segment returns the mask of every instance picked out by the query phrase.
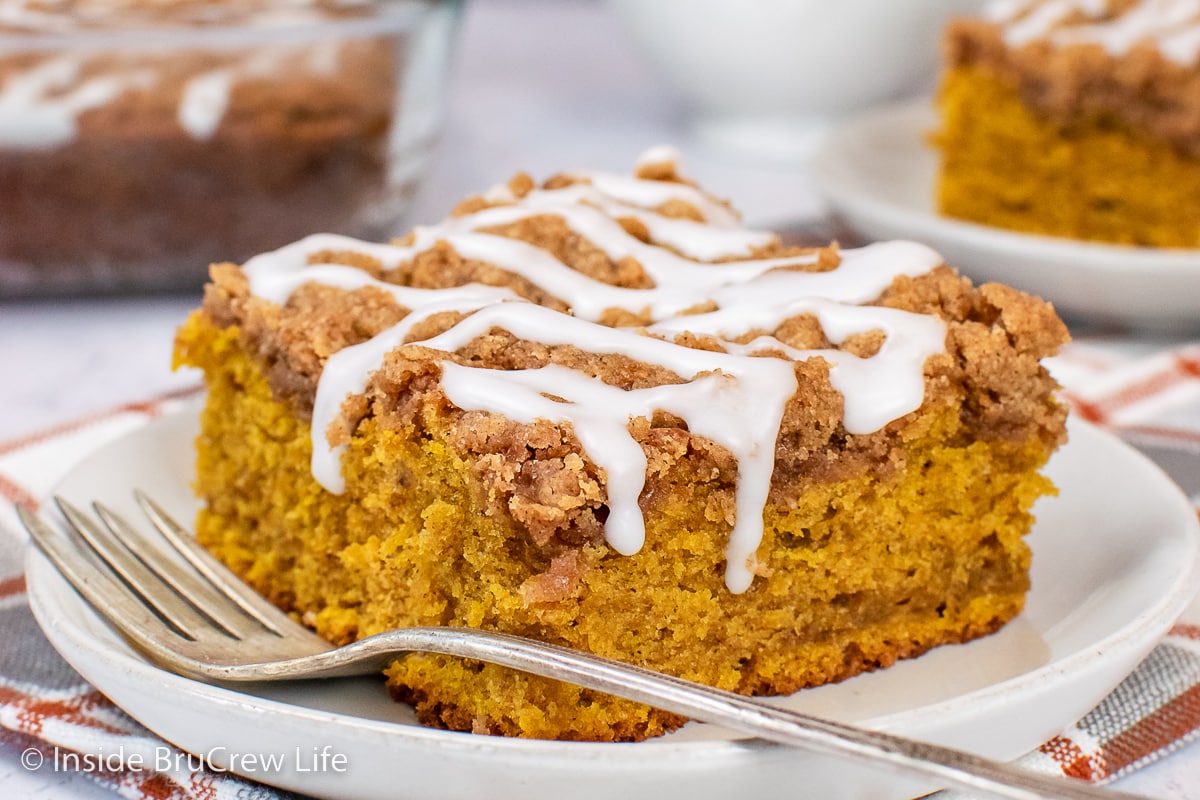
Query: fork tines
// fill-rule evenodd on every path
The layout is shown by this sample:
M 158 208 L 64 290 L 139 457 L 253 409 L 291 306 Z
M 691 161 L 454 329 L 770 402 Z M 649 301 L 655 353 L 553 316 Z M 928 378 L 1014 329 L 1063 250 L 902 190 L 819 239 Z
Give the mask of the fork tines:
M 100 502 L 93 503 L 94 517 L 60 496 L 54 499 L 65 524 L 56 528 L 26 509 L 18 508 L 21 520 L 39 549 L 91 606 L 137 646 L 164 660 L 162 648 L 197 658 L 228 655 L 228 647 L 252 641 L 260 653 L 265 642 L 276 656 L 289 638 L 302 637 L 309 645 L 316 638 L 232 575 L 156 503 L 138 491 L 136 497 L 157 535 L 148 534 Z

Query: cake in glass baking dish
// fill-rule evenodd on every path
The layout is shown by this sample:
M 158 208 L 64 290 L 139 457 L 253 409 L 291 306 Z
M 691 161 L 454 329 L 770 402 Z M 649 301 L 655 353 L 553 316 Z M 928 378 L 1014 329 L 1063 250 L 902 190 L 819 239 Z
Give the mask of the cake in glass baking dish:
M 319 229 L 380 238 L 396 231 L 436 132 L 438 87 L 458 4 L 435 0 L 0 0 L 0 297 L 200 288 L 212 260 L 248 258 Z
M 657 149 L 643 157 L 634 176 L 582 171 L 561 174 L 537 185 L 525 174 L 459 205 L 447 220 L 386 245 L 321 234 L 249 260 L 215 266 L 203 305 L 178 332 L 177 361 L 204 369 L 208 391 L 197 448 L 198 538 L 256 589 L 336 644 L 414 624 L 470 626 L 534 637 L 747 694 L 772 696 L 841 679 L 995 631 L 1021 611 L 1029 585 L 1031 505 L 1054 488 L 1038 471 L 1065 437 L 1065 410 L 1041 361 L 1067 339 L 1066 329 L 1048 304 L 1001 285 L 974 286 L 919 243 L 887 242 L 854 249 L 789 247 L 771 233 L 746 229 L 729 206 L 679 176 L 673 153 Z M 671 730 L 684 720 L 644 706 L 499 667 L 416 653 L 387 667 L 388 686 L 428 724 L 478 733 L 584 740 L 637 740 Z
M 981 17 L 954 22 L 945 31 L 946 68 L 939 96 L 942 121 L 935 138 L 942 160 L 938 189 L 939 209 L 948 216 L 1015 230 L 1080 239 L 1159 247 L 1200 247 L 1200 6 L 1190 0 L 1004 0 L 988 5 Z

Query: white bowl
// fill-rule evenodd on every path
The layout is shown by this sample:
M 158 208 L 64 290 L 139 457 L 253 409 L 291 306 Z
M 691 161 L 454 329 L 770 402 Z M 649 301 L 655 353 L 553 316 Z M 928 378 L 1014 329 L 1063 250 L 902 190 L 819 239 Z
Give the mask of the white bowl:
M 980 0 L 690 0 L 609 0 L 609 7 L 626 26 L 637 45 L 691 106 L 695 136 L 704 143 L 768 158 L 796 158 L 806 156 L 825 125 L 849 112 L 928 88 L 938 64 L 942 29 L 948 17 L 972 13 L 983 5 Z

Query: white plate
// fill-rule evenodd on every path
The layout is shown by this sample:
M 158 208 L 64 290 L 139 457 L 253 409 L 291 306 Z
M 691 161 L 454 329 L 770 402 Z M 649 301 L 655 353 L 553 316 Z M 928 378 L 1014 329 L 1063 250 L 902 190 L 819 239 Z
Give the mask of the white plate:
M 727 800 L 731 797 L 912 797 L 927 788 L 836 761 L 756 741 L 738 740 L 713 726 L 694 724 L 660 739 L 632 745 L 518 740 L 439 731 L 416 726 L 409 708 L 389 701 L 380 680 L 370 678 L 297 684 L 209 685 L 161 671 L 130 650 L 78 597 L 39 554 L 31 553 L 28 566 L 30 604 L 52 643 L 81 674 L 144 725 L 190 752 L 223 754 L 282 757 L 285 770 L 248 777 L 323 797 L 528 800 L 610 798 L 617 792 L 643 797 Z M 1182 495 L 1152 463 L 1107 434 L 1074 422 L 1071 443 L 1053 458 L 1050 470 L 1062 496 L 1041 502 L 1031 543 L 1034 550 L 1033 585 L 1026 611 L 998 634 L 966 645 L 946 647 L 883 671 L 782 699 L 790 707 L 1009 759 L 1034 747 L 1086 713 L 1140 661 L 1177 616 L 1193 591 L 1198 535 L 1196 515 Z M 98 498 L 134 515 L 129 490 L 140 486 L 185 520 L 196 506 L 190 495 L 195 408 L 153 423 L 103 449 L 76 466 L 57 491 L 80 504 Z M 324 747 L 346 758 L 346 771 L 298 772 Z
M 1144 248 L 1083 242 L 1014 232 L 942 217 L 935 210 L 936 153 L 926 142 L 927 135 L 937 127 L 936 113 L 929 101 L 880 108 L 852 118 L 830 132 L 815 152 L 811 170 L 818 189 L 851 228 L 870 239 L 913 239 L 929 244 L 960 270 L 976 279 L 1003 282 L 1052 301 L 1060 312 L 1096 320 L 1121 322 L 1147 328 L 1200 329 L 1200 250 Z

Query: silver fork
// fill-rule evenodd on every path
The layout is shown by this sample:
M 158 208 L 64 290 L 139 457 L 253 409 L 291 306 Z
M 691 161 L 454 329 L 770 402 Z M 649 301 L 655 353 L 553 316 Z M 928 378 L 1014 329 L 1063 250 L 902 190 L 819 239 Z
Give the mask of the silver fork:
M 1011 800 L 1133 800 L 1135 796 L 1102 789 L 1077 781 L 1039 775 L 963 752 L 781 709 L 753 699 L 590 654 L 511 635 L 460 627 L 429 627 L 394 630 L 339 647 L 332 646 L 260 597 L 216 560 L 154 502 L 139 492 L 136 499 L 160 535 L 152 538 L 103 505 L 94 503 L 95 519 L 60 497 L 55 499 L 67 525 L 55 527 L 20 507 L 20 518 L 38 547 L 85 600 L 135 647 L 166 669 L 202 680 L 230 682 L 297 679 L 376 673 L 390 661 L 411 652 L 441 653 L 493 663 L 623 697 L 746 734 L 824 754 L 848 758 L 934 781 L 939 785 Z

